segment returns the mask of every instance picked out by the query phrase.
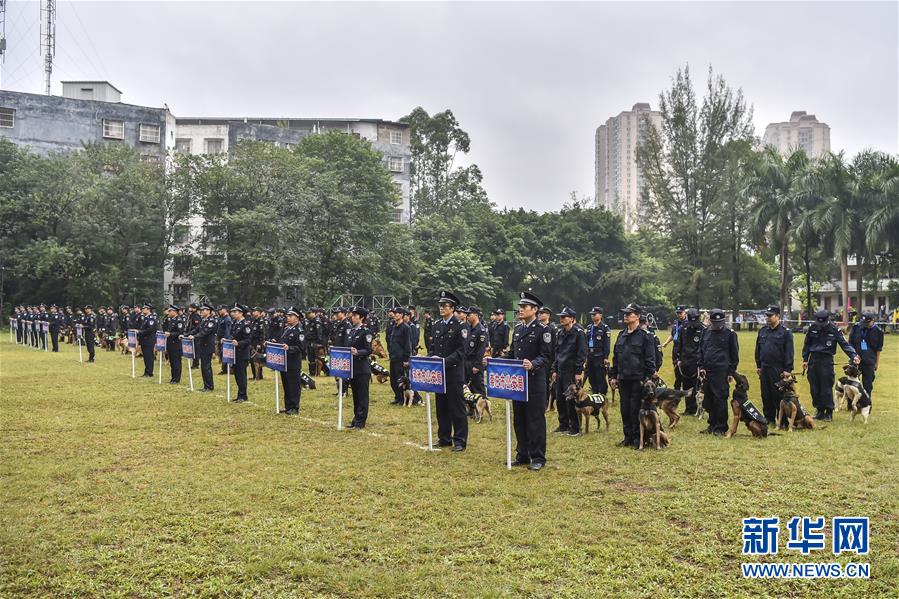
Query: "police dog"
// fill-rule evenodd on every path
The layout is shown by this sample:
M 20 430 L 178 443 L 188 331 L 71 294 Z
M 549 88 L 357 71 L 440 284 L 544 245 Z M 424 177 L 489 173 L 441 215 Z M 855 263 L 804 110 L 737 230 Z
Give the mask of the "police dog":
M 300 378 L 302 386 L 311 390 L 315 390 L 317 385 L 315 380 L 310 376 L 306 373 L 302 372 L 300 374 Z
M 741 421 L 745 423 L 753 437 L 768 437 L 768 423 L 762 414 L 748 398 L 749 383 L 745 376 L 736 372 L 731 375 L 735 385 L 730 402 L 733 416 L 731 426 L 724 438 L 730 438 L 735 434 Z
M 371 345 L 371 352 L 373 356 L 380 358 L 387 358 L 387 353 L 385 350 L 383 345 L 379 339 L 373 338 Z
M 854 420 L 857 415 L 861 415 L 864 420 L 864 424 L 867 424 L 871 409 L 872 404 L 871 399 L 861 383 L 860 378 L 860 370 L 855 364 L 848 364 L 843 368 L 846 375 L 838 380 L 835 386 L 838 395 L 837 410 L 841 407 L 844 401 L 848 401 L 848 408 L 851 414 L 850 421 Z
M 467 385 L 463 385 L 463 398 L 468 412 L 468 416 L 472 418 L 475 422 L 480 423 L 485 412 L 489 417 L 492 423 L 492 415 L 491 406 L 488 398 L 481 394 L 472 392 Z
M 603 395 L 597 393 L 589 394 L 582 384 L 571 383 L 565 391 L 564 396 L 566 401 L 572 402 L 579 419 L 582 419 L 583 429 L 585 434 L 589 433 L 589 426 L 591 417 L 595 418 L 597 426 L 597 432 L 600 428 L 600 415 L 604 417 L 606 432 L 609 428 L 608 405 Z
M 697 379 L 697 383 L 695 397 L 697 409 L 695 414 L 697 418 L 701 418 L 706 413 L 706 409 L 704 405 L 704 384 L 705 378 L 701 377 Z
M 639 412 L 640 434 L 640 440 L 638 449 L 642 450 L 644 447 L 644 441 L 646 437 L 650 437 L 652 443 L 658 451 L 663 447 L 667 447 L 669 443 L 669 439 L 667 434 L 664 430 L 658 413 L 656 395 L 656 387 L 651 381 L 647 381 L 644 386 L 644 391 Z
M 781 394 L 781 398 L 778 415 L 778 429 L 785 429 L 790 432 L 795 428 L 803 428 L 814 429 L 814 423 L 812 418 L 804 409 L 800 402 L 796 388 L 796 380 L 794 376 L 790 374 L 783 377 L 775 386 Z
M 662 410 L 669 418 L 669 428 L 673 429 L 677 424 L 681 417 L 676 410 L 681 400 L 690 394 L 693 390 L 681 390 L 669 388 L 665 386 L 663 381 L 656 375 L 657 383 L 655 389 L 655 395 L 658 408 Z

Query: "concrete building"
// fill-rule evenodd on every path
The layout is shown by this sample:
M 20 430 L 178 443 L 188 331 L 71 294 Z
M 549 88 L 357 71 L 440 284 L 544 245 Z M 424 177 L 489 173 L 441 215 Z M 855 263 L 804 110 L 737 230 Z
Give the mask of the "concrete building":
M 598 127 L 595 134 L 595 199 L 597 206 L 606 208 L 612 212 L 622 215 L 627 231 L 633 231 L 636 227 L 641 209 L 642 177 L 636 161 L 636 149 L 644 136 L 647 123 L 661 130 L 661 112 L 653 111 L 648 103 L 636 103 L 631 109 L 608 119 L 605 124 Z
M 860 313 L 869 311 L 879 313 L 882 309 L 889 314 L 898 307 L 894 300 L 896 291 L 899 290 L 899 277 L 894 273 L 890 273 L 878 280 L 876 290 L 871 289 L 871 279 L 870 270 L 865 276 L 865 284 L 863 288 L 862 305 L 858 307 L 858 277 L 859 271 L 856 259 L 853 255 L 847 260 L 848 270 L 848 292 L 852 309 Z M 842 283 L 839 279 L 821 285 L 817 292 L 813 292 L 818 308 L 827 310 L 831 312 L 839 312 L 843 310 Z M 806 309 L 803 305 L 799 309 Z
M 830 136 L 830 127 L 825 123 L 818 121 L 814 114 L 810 115 L 803 111 L 793 111 L 788 122 L 772 123 L 767 126 L 763 138 L 764 146 L 774 146 L 782 155 L 787 155 L 798 149 L 803 149 L 810 158 L 817 158 L 829 151 L 831 147 Z

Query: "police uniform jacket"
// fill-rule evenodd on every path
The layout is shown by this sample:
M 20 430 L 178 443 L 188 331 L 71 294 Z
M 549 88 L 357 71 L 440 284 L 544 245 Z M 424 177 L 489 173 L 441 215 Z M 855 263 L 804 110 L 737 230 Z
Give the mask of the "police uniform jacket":
M 791 372 L 794 367 L 794 345 L 792 332 L 779 322 L 777 327 L 773 329 L 768 326 L 764 326 L 759 331 L 755 351 L 755 358 L 756 368 L 768 367 L 777 369 L 784 372 Z
M 305 351 L 305 335 L 303 329 L 299 324 L 292 326 L 288 325 L 283 328 L 278 342 L 287 346 L 287 362 L 286 366 L 288 372 L 297 372 L 301 369 L 301 365 Z
M 727 327 L 717 330 L 710 327 L 704 330 L 701 336 L 700 347 L 700 356 L 698 364 L 699 369 L 712 370 L 725 370 L 729 373 L 735 372 L 739 362 L 739 349 L 736 333 Z
M 429 355 L 443 357 L 447 379 L 459 380 L 463 377 L 465 346 L 469 334 L 468 327 L 462 324 L 453 314 L 447 321 L 440 319 L 434 322 L 434 336 L 431 346 Z
M 581 375 L 587 355 L 587 346 L 586 335 L 583 328 L 576 322 L 567 332 L 561 325 L 556 333 L 555 356 L 552 370 L 557 373 L 566 372 L 573 372 Z
M 615 349 L 609 372 L 610 379 L 625 380 L 642 380 L 650 378 L 656 371 L 655 356 L 655 345 L 649 333 L 645 330 L 638 326 L 633 332 L 629 332 L 626 328 L 619 332 L 615 345 Z
M 854 325 L 850 332 L 849 342 L 859 356 L 861 364 L 873 366 L 876 362 L 876 353 L 882 351 L 884 339 L 883 331 L 876 325 L 867 328 L 862 322 Z
M 410 325 L 402 322 L 390 329 L 390 333 L 388 339 L 388 351 L 391 360 L 401 360 L 407 363 L 412 353 L 412 339 L 410 329 Z
M 348 343 L 348 347 L 357 349 L 357 353 L 353 357 L 353 377 L 355 378 L 361 375 L 371 375 L 371 369 L 370 365 L 371 345 L 373 336 L 371 331 L 363 325 L 352 328 L 349 332 Z
M 151 312 L 143 320 L 137 334 L 139 343 L 143 346 L 148 346 L 155 343 L 155 334 L 158 329 L 158 318 L 155 313 Z
M 598 360 L 603 360 L 608 358 L 610 354 L 610 344 L 611 330 L 604 322 L 600 322 L 598 325 L 593 323 L 589 324 L 586 330 L 587 355 L 589 359 Z
M 530 377 L 542 372 L 548 372 L 552 365 L 552 335 L 549 328 L 535 319 L 528 324 L 520 323 L 515 327 L 509 349 L 506 355 L 511 359 L 523 360 L 527 359 L 532 363 L 532 367 L 528 372 Z
M 250 360 L 250 355 L 254 325 L 253 321 L 247 318 L 243 318 L 232 325 L 231 330 L 231 337 L 235 342 L 235 360 L 245 362 Z
M 810 326 L 805 338 L 802 354 L 804 362 L 808 362 L 813 353 L 816 361 L 825 361 L 832 363 L 838 344 L 851 359 L 855 357 L 856 353 L 852 346 L 847 342 L 841 330 L 831 322 L 823 324 L 814 321 Z

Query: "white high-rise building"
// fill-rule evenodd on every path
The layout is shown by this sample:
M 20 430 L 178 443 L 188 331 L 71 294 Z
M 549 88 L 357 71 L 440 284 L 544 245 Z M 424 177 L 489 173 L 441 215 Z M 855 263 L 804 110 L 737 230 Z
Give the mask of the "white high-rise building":
M 810 115 L 803 111 L 793 111 L 788 122 L 772 123 L 766 127 L 763 139 L 764 145 L 775 147 L 782 155 L 787 155 L 798 149 L 803 149 L 810 158 L 817 158 L 830 150 L 830 127 L 825 123 L 818 121 L 814 114 Z
M 595 199 L 597 206 L 605 207 L 612 212 L 621 214 L 627 231 L 632 231 L 636 228 L 641 208 L 642 177 L 636 161 L 636 150 L 645 133 L 646 121 L 660 130 L 662 121 L 661 112 L 651 110 L 649 103 L 636 103 L 631 109 L 609 119 L 602 125 L 597 128 L 595 136 Z

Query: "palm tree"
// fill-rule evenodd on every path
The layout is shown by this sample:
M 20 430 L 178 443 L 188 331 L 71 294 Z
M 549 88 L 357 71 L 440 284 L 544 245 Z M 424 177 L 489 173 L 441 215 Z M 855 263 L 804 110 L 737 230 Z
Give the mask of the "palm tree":
M 774 148 L 769 146 L 762 151 L 755 163 L 747 194 L 754 199 L 750 214 L 751 230 L 760 244 L 769 244 L 778 249 L 781 275 L 779 304 L 782 312 L 786 313 L 789 308 L 789 259 L 790 245 L 793 238 L 793 225 L 797 215 L 797 181 L 808 171 L 809 159 L 803 150 L 796 150 L 785 158 Z

